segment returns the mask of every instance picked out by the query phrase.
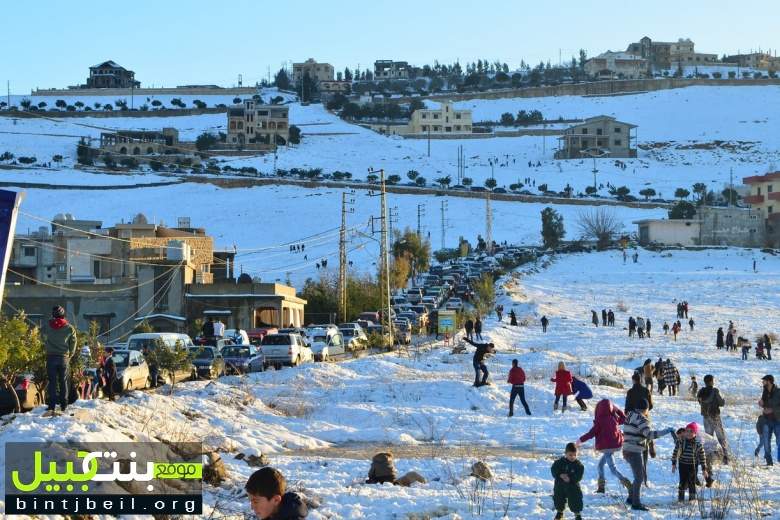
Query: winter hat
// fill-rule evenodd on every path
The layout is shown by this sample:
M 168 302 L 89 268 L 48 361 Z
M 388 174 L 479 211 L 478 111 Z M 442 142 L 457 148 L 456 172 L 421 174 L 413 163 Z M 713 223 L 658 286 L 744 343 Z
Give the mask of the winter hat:
M 686 429 L 689 430 L 693 431 L 694 434 L 698 434 L 699 430 L 698 424 L 696 422 L 692 422 L 687 425 L 686 424 Z
M 769 374 L 762 377 L 763 382 L 764 381 L 769 381 L 769 382 L 774 384 L 774 379 L 773 375 Z
M 65 309 L 61 306 L 54 306 L 52 309 L 52 314 L 53 318 L 64 318 L 65 316 Z
M 638 411 L 643 411 L 649 409 L 649 404 L 648 400 L 644 399 L 642 399 L 637 402 L 635 409 Z

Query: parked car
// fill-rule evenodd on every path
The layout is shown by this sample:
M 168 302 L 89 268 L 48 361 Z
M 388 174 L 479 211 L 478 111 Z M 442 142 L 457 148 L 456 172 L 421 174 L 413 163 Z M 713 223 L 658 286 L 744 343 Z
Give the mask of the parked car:
M 401 321 L 394 321 L 393 324 L 394 328 L 393 332 L 394 338 L 394 343 L 399 344 L 403 344 L 407 345 L 411 344 L 412 340 L 412 334 L 411 327 L 408 323 Z
M 203 377 L 211 379 L 225 375 L 225 363 L 217 348 L 210 346 L 191 347 L 193 358 L 193 363 L 196 369 L 197 377 Z
M 258 346 L 251 345 L 234 345 L 225 347 L 221 353 L 225 366 L 225 373 L 230 374 L 238 374 L 263 371 L 264 367 L 264 357 Z
M 326 361 L 333 356 L 337 355 L 344 354 L 346 349 L 343 335 L 339 331 L 332 333 L 330 329 L 325 329 L 321 328 L 312 330 L 311 337 L 311 349 L 313 357 L 315 361 Z
M 144 347 L 148 347 L 153 345 L 160 344 L 170 347 L 175 347 L 180 342 L 182 346 L 187 347 L 193 346 L 193 342 L 188 335 L 175 333 L 140 333 L 129 336 L 126 347 L 130 350 L 142 351 Z
M 270 334 L 264 337 L 261 347 L 261 350 L 265 358 L 265 366 L 274 365 L 280 366 L 283 365 L 296 366 L 302 363 L 313 361 L 313 354 L 311 349 L 299 334 L 293 333 L 280 333 L 276 334 Z
M 365 349 L 368 343 L 368 338 L 366 334 L 362 329 L 348 328 L 341 328 L 340 331 L 342 335 L 346 350 L 352 351 Z
M 231 336 L 231 338 L 225 337 L 221 338 L 211 337 L 200 337 L 196 339 L 195 345 L 192 345 L 190 348 L 202 346 L 207 346 L 215 348 L 217 352 L 221 352 L 225 347 L 232 346 L 237 344 Z
M 33 374 L 24 374 L 17 376 L 14 382 L 14 386 L 19 400 L 21 412 L 26 412 L 46 402 L 44 390 L 35 380 Z M 4 389 L 0 389 L 0 416 L 14 411 L 15 405 L 14 397 L 11 392 Z
M 295 334 L 299 335 L 306 345 L 310 346 L 310 339 L 306 328 L 298 327 L 292 328 L 286 328 L 278 329 L 278 334 Z
M 138 351 L 126 349 L 127 350 L 115 350 L 112 355 L 112 358 L 116 367 L 117 373 L 115 388 L 118 392 L 129 391 L 136 389 L 147 389 L 150 385 L 150 376 L 149 367 L 142 353 Z
M 242 329 L 225 329 L 224 337 L 228 339 L 232 339 L 234 344 L 241 345 L 246 345 L 250 344 L 248 333 Z
M 257 346 L 261 344 L 263 338 L 268 334 L 273 334 L 278 332 L 278 328 L 269 327 L 267 328 L 257 328 L 248 330 L 247 333 L 249 340 L 250 344 Z

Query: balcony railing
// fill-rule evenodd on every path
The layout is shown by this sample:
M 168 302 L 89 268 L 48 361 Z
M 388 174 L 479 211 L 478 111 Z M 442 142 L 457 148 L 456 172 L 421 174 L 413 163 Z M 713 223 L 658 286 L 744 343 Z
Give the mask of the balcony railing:
M 756 204 L 763 203 L 765 199 L 764 195 L 749 195 L 744 197 L 744 202 L 750 204 Z

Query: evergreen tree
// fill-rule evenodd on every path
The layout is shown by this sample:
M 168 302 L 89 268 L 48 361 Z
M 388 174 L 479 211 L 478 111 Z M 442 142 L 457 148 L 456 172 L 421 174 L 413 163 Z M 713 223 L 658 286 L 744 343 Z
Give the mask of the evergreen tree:
M 556 248 L 565 235 L 563 220 L 563 218 L 555 209 L 548 207 L 541 212 L 542 226 L 542 233 L 543 243 L 546 248 Z
M 274 78 L 274 84 L 278 89 L 285 90 L 291 90 L 291 83 L 288 75 L 285 69 L 281 68 L 276 74 Z

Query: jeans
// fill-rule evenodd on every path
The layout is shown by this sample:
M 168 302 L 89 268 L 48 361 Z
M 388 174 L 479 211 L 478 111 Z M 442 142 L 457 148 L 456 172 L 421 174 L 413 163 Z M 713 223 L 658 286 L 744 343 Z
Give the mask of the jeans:
M 776 422 L 768 422 L 764 425 L 763 432 L 763 443 L 765 459 L 767 463 L 772 463 L 771 444 L 771 438 L 774 433 L 778 461 L 780 461 L 780 422 L 774 421 Z
M 601 481 L 605 479 L 604 469 L 605 463 L 610 468 L 611 473 L 621 481 L 626 480 L 625 476 L 619 472 L 615 465 L 613 455 L 619 449 L 602 450 L 602 455 L 598 463 L 597 470 L 598 468 L 598 477 Z
M 722 423 L 720 414 L 715 416 L 703 416 L 703 423 L 706 434 L 714 435 L 723 449 L 724 455 L 727 459 L 729 454 L 729 446 Z
M 531 414 L 529 407 L 525 399 L 524 390 L 524 385 L 513 385 L 511 390 L 509 406 L 510 410 L 509 415 L 512 416 L 513 412 L 515 400 L 519 395 L 520 401 L 524 408 L 527 416 Z
M 565 409 L 567 405 L 567 395 L 563 395 L 557 394 L 555 398 L 555 400 L 554 405 L 557 406 L 561 397 L 563 398 L 562 407 Z
M 473 361 L 473 365 L 475 372 L 475 381 L 474 385 L 477 386 L 486 384 L 488 377 L 488 371 L 485 364 L 482 362 L 477 361 Z M 480 382 L 480 371 L 483 373 L 482 378 Z
M 630 466 L 632 471 L 633 478 L 632 485 L 629 495 L 632 506 L 637 506 L 641 505 L 641 486 L 644 480 L 644 476 L 645 468 L 641 452 L 630 452 L 623 450 L 623 457 Z
M 47 355 L 47 362 L 48 390 L 49 393 L 48 400 L 48 410 L 55 410 L 58 401 L 63 411 L 67 408 L 68 395 L 67 376 L 68 360 L 66 355 Z

